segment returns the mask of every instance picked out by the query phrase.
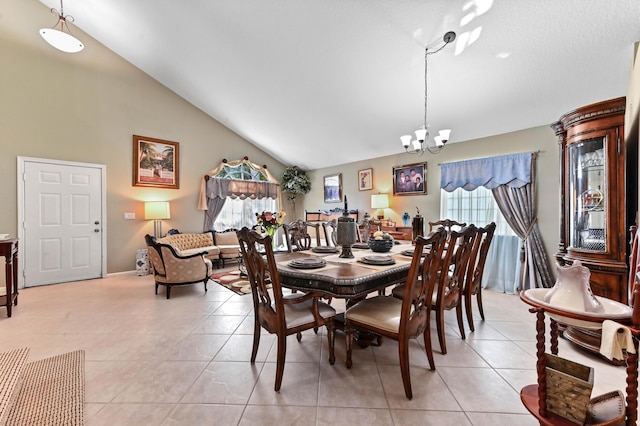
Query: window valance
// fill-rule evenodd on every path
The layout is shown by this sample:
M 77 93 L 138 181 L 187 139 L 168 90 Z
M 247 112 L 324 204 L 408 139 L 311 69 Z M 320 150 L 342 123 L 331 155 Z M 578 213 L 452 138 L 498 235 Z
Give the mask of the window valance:
M 443 163 L 441 167 L 441 188 L 450 193 L 459 187 L 471 191 L 480 186 L 493 189 L 501 185 L 506 185 L 512 188 L 520 188 L 532 181 L 532 157 L 535 153 L 525 153 L 513 154 L 447 163 Z
M 249 161 L 248 156 L 240 160 L 232 161 L 223 160 L 216 168 L 204 175 L 201 181 L 200 193 L 198 205 L 198 210 L 208 210 L 208 204 L 207 199 L 226 199 L 227 197 L 245 199 L 256 199 L 269 198 L 276 199 L 280 197 L 280 184 L 268 170 L 266 166 L 260 166 Z
M 233 199 L 237 198 L 244 199 L 248 198 L 253 199 L 271 198 L 275 200 L 278 196 L 279 184 L 272 182 L 239 180 L 233 179 L 214 177 L 210 177 L 206 183 L 206 196 L 209 198 L 224 198 L 229 197 Z

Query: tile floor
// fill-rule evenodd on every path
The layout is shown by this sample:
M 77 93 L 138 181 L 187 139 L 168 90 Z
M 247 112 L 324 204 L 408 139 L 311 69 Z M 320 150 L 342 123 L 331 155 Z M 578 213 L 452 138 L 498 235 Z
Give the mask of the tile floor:
M 252 301 L 249 295 L 239 296 L 211 281 L 206 295 L 201 284 L 173 289 L 170 301 L 165 298 L 164 289 L 154 296 L 152 277 L 121 274 L 98 280 L 59 284 L 22 290 L 11 319 L 0 307 L 0 339 L 2 351 L 29 346 L 31 360 L 82 348 L 86 351 L 86 425 L 325 425 L 340 424 L 363 425 L 536 425 L 519 400 L 519 389 L 536 381 L 535 368 L 534 316 L 517 296 L 484 292 L 486 322 L 476 321 L 476 331 L 461 341 L 453 312 L 447 312 L 447 355 L 440 354 L 435 330 L 433 334 L 436 371 L 429 371 L 422 347 L 416 342 L 410 354 L 414 400 L 405 399 L 398 363 L 396 342 L 385 340 L 382 346 L 354 350 L 354 365 L 350 371 L 345 368 L 344 334 L 336 334 L 336 365 L 328 364 L 326 336 L 305 332 L 301 344 L 293 336 L 289 338 L 282 391 L 274 393 L 275 361 L 274 337 L 263 334 L 256 364 L 249 364 L 252 341 Z M 559 354 L 596 368 L 593 396 L 615 389 L 624 390 L 624 368 L 614 367 L 574 349 L 561 339 Z M 334 299 L 333 305 L 339 310 L 345 305 Z

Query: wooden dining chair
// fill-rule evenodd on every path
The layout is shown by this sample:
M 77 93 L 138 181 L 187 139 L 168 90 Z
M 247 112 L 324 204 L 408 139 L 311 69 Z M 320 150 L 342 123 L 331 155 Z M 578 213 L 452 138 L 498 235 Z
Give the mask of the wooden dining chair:
M 326 245 L 336 247 L 338 246 L 337 241 L 337 219 L 333 219 L 322 223 L 322 227 L 324 232 Z
M 398 341 L 400 366 L 406 398 L 412 399 L 412 394 L 409 365 L 409 340 L 423 336 L 425 349 L 431 370 L 435 370 L 430 333 L 430 315 L 432 295 L 437 277 L 438 267 L 446 239 L 446 234 L 444 230 L 440 230 L 431 234 L 426 238 L 420 236 L 416 239 L 414 253 L 406 282 L 407 292 L 414 297 L 407 297 L 401 300 L 390 296 L 380 295 L 362 300 L 347 309 L 345 316 L 345 324 L 347 356 L 346 363 L 347 368 L 352 368 L 352 350 L 354 333 L 355 329 L 367 330 L 379 335 Z M 426 255 L 422 261 L 422 250 L 427 247 Z
M 314 230 L 316 245 L 320 246 L 320 231 L 319 233 L 320 224 L 301 220 L 297 220 L 288 224 L 284 224 L 283 227 L 285 234 L 288 252 L 310 250 L 312 247 L 312 237 L 309 231 L 310 228 Z
M 297 293 L 284 296 L 277 269 L 270 236 L 263 237 L 256 232 L 245 227 L 237 233 L 241 250 L 251 288 L 254 307 L 254 334 L 251 363 L 255 362 L 260 340 L 261 331 L 262 327 L 268 332 L 277 336 L 277 364 L 274 390 L 279 391 L 281 387 L 286 357 L 286 337 L 295 333 L 299 342 L 301 338 L 300 332 L 311 329 L 326 325 L 329 344 L 329 362 L 332 366 L 335 361 L 334 347 L 335 333 L 335 326 L 334 319 L 336 312 L 334 308 L 327 304 L 320 301 L 315 293 Z
M 465 277 L 474 240 L 477 235 L 477 229 L 473 224 L 458 231 L 452 231 L 448 233 L 445 254 L 442 258 L 438 279 L 432 301 L 432 306 L 436 314 L 436 326 L 442 355 L 447 353 L 445 333 L 445 326 L 444 317 L 445 311 L 455 309 L 459 329 L 462 339 L 466 339 L 462 311 L 462 294 Z
M 465 309 L 468 324 L 471 331 L 475 331 L 473 319 L 472 304 L 472 299 L 475 294 L 479 312 L 483 322 L 485 318 L 482 302 L 482 279 L 487 256 L 497 225 L 493 222 L 486 226 L 477 230 L 477 235 L 474 241 L 474 245 L 472 249 L 465 279 L 463 292 Z
M 467 225 L 466 223 L 461 223 L 453 220 L 447 219 L 442 220 L 433 222 L 429 222 L 430 231 L 441 227 L 444 228 L 447 233 L 451 232 L 453 230 L 459 231 Z

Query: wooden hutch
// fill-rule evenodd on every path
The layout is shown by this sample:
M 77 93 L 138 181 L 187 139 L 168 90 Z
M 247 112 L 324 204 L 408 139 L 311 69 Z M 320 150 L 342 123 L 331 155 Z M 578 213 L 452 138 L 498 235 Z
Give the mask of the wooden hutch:
M 627 231 L 634 221 L 637 204 L 636 193 L 629 190 L 638 184 L 630 182 L 627 171 L 635 170 L 637 162 L 636 156 L 628 156 L 624 140 L 624 118 L 626 99 L 622 97 L 582 107 L 563 115 L 557 122 L 551 125 L 557 135 L 560 149 L 561 218 L 559 247 L 555 257 L 561 265 L 570 264 L 578 260 L 591 271 L 590 283 L 594 294 L 625 303 L 629 302 L 627 285 L 628 269 L 627 265 L 629 238 Z

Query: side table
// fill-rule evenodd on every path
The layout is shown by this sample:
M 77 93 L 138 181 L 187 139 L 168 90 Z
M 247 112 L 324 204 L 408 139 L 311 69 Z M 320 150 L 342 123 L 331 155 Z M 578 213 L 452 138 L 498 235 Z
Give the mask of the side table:
M 18 305 L 18 287 L 17 280 L 18 274 L 18 239 L 14 238 L 0 241 L 0 255 L 5 256 L 5 270 L 6 292 L 5 296 L 0 296 L 0 306 L 6 305 L 7 310 L 7 316 L 11 318 L 12 310 L 12 305 Z

